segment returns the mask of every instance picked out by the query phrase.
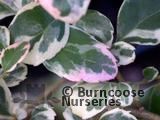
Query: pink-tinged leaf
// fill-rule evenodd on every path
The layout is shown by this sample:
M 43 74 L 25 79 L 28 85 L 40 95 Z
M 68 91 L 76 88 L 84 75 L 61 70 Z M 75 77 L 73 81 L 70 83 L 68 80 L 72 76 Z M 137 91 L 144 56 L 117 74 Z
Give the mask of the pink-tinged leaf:
M 85 81 L 89 83 L 94 83 L 106 81 L 114 79 L 116 77 L 118 69 L 116 62 L 116 60 L 109 50 L 108 50 L 106 45 L 97 41 L 91 36 L 78 29 L 74 27 L 71 27 L 70 32 L 70 36 L 67 44 L 65 47 L 60 53 L 50 60 L 46 61 L 44 64 L 47 69 L 55 73 L 60 76 L 65 78 L 71 81 L 79 82 L 80 81 Z
M 14 70 L 18 63 L 21 63 L 24 59 L 28 53 L 30 48 L 30 44 L 27 42 L 17 42 L 13 44 L 7 47 L 7 48 L 3 50 L 0 57 L 1 61 L 1 65 L 4 72 L 10 72 Z
M 61 20 L 68 23 L 75 23 L 84 15 L 85 15 L 90 2 L 90 0 L 34 0 L 38 2 L 39 2 L 42 7 L 56 19 Z

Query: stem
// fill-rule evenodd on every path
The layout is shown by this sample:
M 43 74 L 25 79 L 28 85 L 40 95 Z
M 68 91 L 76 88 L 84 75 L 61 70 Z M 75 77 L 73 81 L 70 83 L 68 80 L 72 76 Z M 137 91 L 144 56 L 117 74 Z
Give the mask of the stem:
M 6 75 L 7 77 L 9 73 L 5 72 L 1 72 L 3 73 L 0 73 L 0 79 L 3 79 Z
M 145 120 L 160 120 L 160 116 L 156 114 L 143 110 L 142 111 L 140 110 L 135 109 L 132 108 L 128 109 L 125 110 L 131 111 L 131 115 L 132 114 L 137 118 Z
M 119 82 L 125 82 L 125 80 L 121 73 L 119 72 L 118 71 L 117 77 L 116 77 Z
M 157 79 L 153 81 L 149 82 L 145 84 L 141 84 L 140 87 L 140 89 L 145 90 L 145 89 L 153 87 L 159 84 L 160 84 L 160 77 L 157 77 Z
M 17 118 L 15 114 L 13 120 L 17 120 Z

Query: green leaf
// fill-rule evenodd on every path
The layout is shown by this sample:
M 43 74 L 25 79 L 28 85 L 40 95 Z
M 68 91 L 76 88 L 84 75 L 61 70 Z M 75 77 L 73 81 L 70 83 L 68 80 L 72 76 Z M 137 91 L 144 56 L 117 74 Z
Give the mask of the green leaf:
M 28 72 L 27 66 L 24 64 L 18 64 L 16 68 L 11 72 L 8 73 L 6 77 L 5 75 L 3 78 L 5 81 L 8 87 L 13 87 L 19 85 L 20 83 L 21 82 L 26 79 L 26 76 Z
M 121 41 L 114 43 L 111 49 L 111 51 L 115 57 L 116 57 L 118 61 L 118 65 L 120 66 L 121 65 L 127 65 L 133 62 L 134 62 L 136 56 L 135 51 L 135 47 L 125 42 Z
M 3 70 L 3 72 L 10 72 L 14 70 L 16 68 L 17 64 L 22 62 L 28 53 L 29 52 L 30 44 L 27 42 L 17 42 L 9 46 L 3 50 L 0 57 L 1 61 L 1 65 Z
M 12 118 L 13 113 L 12 109 L 13 111 L 13 105 L 10 91 L 9 90 L 3 79 L 0 79 L 0 119 L 2 120 L 6 119 L 4 120 L 8 120 Z
M 143 71 L 143 72 L 144 79 L 151 81 L 153 80 L 158 76 L 159 72 L 155 67 L 146 67 Z
M 44 11 L 41 7 L 34 3 L 33 3 L 26 5 L 16 16 L 10 26 L 12 40 L 17 41 L 30 41 L 32 47 L 28 55 L 24 61 L 24 63 L 30 64 L 36 66 L 40 65 L 42 63 L 46 60 L 48 60 L 52 58 L 66 45 L 69 35 L 69 25 L 65 23 L 58 21 L 54 20 L 49 14 Z
M 105 112 L 100 118 L 99 120 L 137 120 L 137 118 L 135 116 L 131 115 L 129 111 L 127 111 L 117 108 L 114 109 L 110 111 Z
M 10 33 L 8 29 L 9 28 L 7 28 L 4 26 L 0 26 L 0 51 L 6 47 L 9 46 L 10 42 Z
M 47 104 L 43 104 L 38 106 L 32 111 L 31 118 L 31 120 L 55 120 L 56 113 L 55 113 L 51 107 Z
M 76 24 L 76 26 L 80 28 L 88 33 L 92 35 L 98 40 L 104 43 L 110 47 L 112 46 L 113 39 L 113 35 L 114 29 L 110 20 L 102 14 L 97 11 L 93 10 L 88 10 L 87 14 L 79 20 Z
M 160 43 L 160 38 L 159 40 L 160 34 L 160 24 L 159 20 L 160 14 L 160 1 L 158 0 L 124 0 L 124 1 L 120 9 L 118 17 L 118 40 L 120 40 L 132 43 L 146 45 L 156 45 Z M 153 6 L 155 7 L 150 7 Z
M 91 36 L 87 34 L 79 29 L 75 27 L 71 27 L 70 30 L 70 34 L 68 42 L 64 49 L 52 59 L 45 62 L 44 63 L 45 67 L 50 71 L 55 73 L 60 76 L 72 81 L 77 81 L 77 82 L 82 80 L 85 81 L 92 83 L 114 79 L 114 78 L 117 74 L 117 68 L 116 61 L 114 57 L 107 48 L 107 46 L 97 41 Z
M 80 102 L 83 98 L 83 102 L 82 100 L 81 104 L 77 104 L 75 105 L 71 104 L 70 107 L 73 113 L 74 114 L 82 118 L 83 119 L 87 119 L 92 117 L 103 111 L 105 108 L 110 107 L 125 107 L 131 105 L 133 101 L 133 99 L 132 95 L 130 95 L 127 97 L 123 95 L 123 92 L 127 90 L 131 93 L 132 89 L 131 86 L 126 83 L 118 83 L 106 82 L 108 83 L 98 84 L 85 84 L 87 83 L 77 85 L 73 87 L 73 93 L 70 97 L 70 100 L 76 100 Z M 114 96 L 110 96 L 109 93 L 110 91 L 114 91 L 115 94 L 117 90 L 118 91 L 121 91 L 122 94 L 120 96 L 116 96 L 114 93 Z M 113 92 L 112 93 L 113 95 Z
M 0 0 L 0 20 L 6 17 L 11 16 L 15 14 L 15 11 L 2 0 Z
M 145 109 L 151 112 L 158 114 L 160 114 L 160 104 L 158 104 L 160 100 L 160 91 L 159 93 L 160 89 L 160 84 L 156 84 L 158 85 L 149 88 L 145 90 L 145 92 L 144 97 L 141 97 L 139 98 L 141 103 L 144 107 Z
M 48 1 L 42 0 L 38 0 L 42 7 L 56 19 L 61 20 L 68 23 L 74 23 L 78 21 L 86 12 L 90 2 L 90 0 L 75 0 L 77 1 L 69 0 L 46 0 Z

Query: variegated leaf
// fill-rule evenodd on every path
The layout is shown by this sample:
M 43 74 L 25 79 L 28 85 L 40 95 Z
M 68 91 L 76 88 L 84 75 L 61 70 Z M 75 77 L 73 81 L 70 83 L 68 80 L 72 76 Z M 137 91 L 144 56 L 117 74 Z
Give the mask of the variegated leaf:
M 45 67 L 52 72 L 53 72 L 60 76 L 72 81 L 76 81 L 77 82 L 82 80 L 87 82 L 92 83 L 110 80 L 114 78 L 117 74 L 117 68 L 116 61 L 114 57 L 107 48 L 108 47 L 104 44 L 97 41 L 91 36 L 87 34 L 79 29 L 75 27 L 71 27 L 70 30 L 70 34 L 68 42 L 64 49 L 52 59 L 45 62 L 44 63 Z
M 0 119 L 3 120 L 10 120 L 12 118 L 13 120 L 12 114 L 13 116 L 13 105 L 10 91 L 9 90 L 3 79 L 0 79 Z
M 35 3 L 31 3 L 22 8 L 22 10 L 20 10 L 12 22 L 10 26 L 11 34 L 12 39 L 15 41 L 30 41 L 32 47 L 28 55 L 24 61 L 25 63 L 30 64 L 36 66 L 42 63 L 46 60 L 50 59 L 56 55 L 66 44 L 69 36 L 69 25 L 65 23 L 58 21 L 55 20 L 38 5 Z
M 81 101 L 79 100 L 82 99 L 84 100 L 81 105 L 78 104 L 74 106 L 71 104 L 70 106 L 72 113 L 81 118 L 82 119 L 88 119 L 93 117 L 104 110 L 106 107 L 105 103 L 104 103 L 100 106 L 101 105 L 96 106 L 92 106 L 91 102 L 92 102 L 93 99 L 98 99 L 96 100 L 100 99 L 98 98 L 105 99 L 105 97 L 102 98 L 98 95 L 101 95 L 97 92 L 98 94 L 97 93 L 96 97 L 94 97 L 95 94 L 94 93 L 92 94 L 93 96 L 89 96 L 83 95 L 85 96 L 81 97 L 77 94 L 81 93 L 79 91 L 80 87 L 84 88 L 85 89 L 93 91 L 95 90 L 99 91 L 97 90 L 101 90 L 106 86 L 103 84 L 81 84 L 77 86 L 74 86 L 73 90 L 73 94 L 70 97 L 70 99 L 74 99 L 73 100 L 77 99 L 77 101 Z M 110 88 L 110 84 L 105 85 L 108 86 L 106 90 L 107 92 Z M 87 102 L 84 102 L 88 100 L 91 103 L 87 105 Z
M 126 111 L 122 109 L 116 108 L 110 111 L 105 112 L 100 118 L 99 120 L 137 120 L 137 118 L 131 114 L 130 115 L 130 111 Z
M 6 17 L 11 16 L 15 14 L 15 11 L 8 5 L 3 1 L 5 0 L 0 0 L 0 19 L 2 19 Z
M 15 14 L 22 6 L 21 1 L 23 0 L 3 0 L 3 2 L 15 11 Z
M 154 67 L 146 67 L 143 71 L 144 80 L 145 79 L 151 81 L 155 79 L 158 75 L 159 73 L 158 69 L 157 69 Z
M 13 43 L 17 41 L 31 41 L 33 48 L 33 44 L 39 40 L 42 34 L 45 29 L 54 19 L 47 13 L 38 5 L 35 3 L 30 3 L 22 8 L 16 15 L 12 21 L 9 27 L 10 33 L 11 31 L 11 36 L 12 40 L 11 42 Z
M 0 26 L 0 51 L 6 47 L 10 44 L 10 33 L 8 29 L 9 28 L 7 28 L 4 26 Z
M 121 107 L 125 107 L 129 106 L 133 103 L 133 99 L 134 99 L 132 95 L 132 88 L 129 84 L 125 83 L 119 83 L 117 84 L 113 84 L 114 88 L 115 86 L 115 91 L 118 90 L 120 90 L 122 93 L 127 90 L 127 92 L 128 90 L 130 94 L 126 97 L 124 94 L 120 95 L 120 97 L 116 96 L 115 95 L 114 99 L 117 100 L 119 99 L 120 101 L 120 105 Z
M 1 61 L 1 65 L 3 70 L 3 72 L 10 72 L 14 70 L 16 68 L 17 64 L 22 62 L 27 55 L 29 51 L 30 45 L 28 42 L 17 42 L 9 46 L 3 50 L 0 57 Z
M 25 63 L 34 65 L 35 66 L 36 66 L 42 63 L 46 60 L 48 60 L 54 57 L 66 44 L 68 40 L 69 36 L 69 25 L 59 21 L 54 21 L 47 27 L 43 33 L 39 42 L 36 42 L 34 46 L 24 61 Z
M 80 120 L 82 119 L 72 113 L 71 109 L 70 108 L 66 108 L 64 112 L 63 111 L 63 116 L 65 120 Z
M 80 104 L 72 105 L 70 106 L 73 113 L 74 114 L 82 118 L 83 119 L 87 119 L 92 117 L 103 111 L 106 108 L 111 106 L 114 107 L 125 107 L 131 105 L 133 101 L 133 99 L 132 95 L 130 95 L 127 97 L 123 95 L 123 93 L 126 89 L 127 90 L 131 93 L 132 89 L 131 86 L 126 83 L 116 83 L 108 82 L 110 83 L 102 84 L 81 84 L 73 87 L 73 94 L 69 98 L 75 100 L 76 98 L 78 102 L 79 101 L 82 99 L 84 100 L 80 106 Z M 118 90 L 122 93 L 120 96 L 116 96 L 115 92 Z M 109 93 L 110 91 L 114 91 L 111 94 L 114 96 L 110 96 Z M 83 93 L 82 97 L 78 95 L 82 95 L 81 94 Z M 98 103 L 94 105 L 93 104 L 93 103 Z M 87 94 L 87 92 L 88 90 L 89 94 Z M 88 95 L 90 96 L 87 96 Z
M 107 17 L 95 10 L 88 10 L 87 14 L 83 17 L 76 23 L 76 26 L 82 29 L 88 33 L 94 36 L 95 36 L 96 39 L 104 43 L 110 47 L 112 46 L 113 38 L 114 29 L 111 22 Z
M 27 116 L 28 112 L 27 114 L 27 109 L 26 105 L 22 105 L 21 103 L 14 103 L 13 111 L 15 116 L 16 114 L 16 120 L 24 120 Z
M 118 40 L 121 40 L 132 43 L 144 45 L 156 45 L 160 43 L 160 24 L 159 20 L 160 16 L 160 1 L 158 0 L 124 0 L 123 4 L 121 7 L 118 17 Z M 151 6 L 155 6 L 153 7 L 151 9 Z
M 61 20 L 68 23 L 74 23 L 78 21 L 86 12 L 90 2 L 90 0 L 46 0 L 48 1 L 44 0 L 37 0 L 35 1 L 39 1 L 39 2 L 44 9 L 49 13 L 56 19 Z
M 118 63 L 119 67 L 121 65 L 127 65 L 133 62 L 134 62 L 136 56 L 135 51 L 135 47 L 125 42 L 121 41 L 114 43 L 111 49 L 111 51 L 116 58 L 117 58 Z
M 43 104 L 38 106 L 32 111 L 31 118 L 31 120 L 55 120 L 56 113 L 55 113 L 51 107 L 47 104 Z
M 21 2 L 21 7 L 25 6 L 25 5 L 30 3 L 35 1 L 33 0 L 20 0 Z M 19 0 L 17 0 L 17 1 L 18 1 Z
M 0 79 L 0 120 L 13 120 L 15 119 L 20 120 L 24 119 L 27 115 L 27 113 L 25 109 L 20 106 L 20 104 L 16 103 L 13 102 L 10 90 L 8 88 L 4 80 L 2 79 Z
M 15 13 L 20 10 L 23 6 L 29 3 L 35 1 L 33 0 L 3 0 L 3 2 L 15 11 Z
M 6 77 L 5 75 L 3 78 L 5 81 L 8 87 L 13 87 L 19 85 L 20 83 L 21 82 L 26 79 L 26 76 L 28 72 L 27 66 L 24 64 L 18 64 L 16 68 L 11 72 L 8 73 Z

